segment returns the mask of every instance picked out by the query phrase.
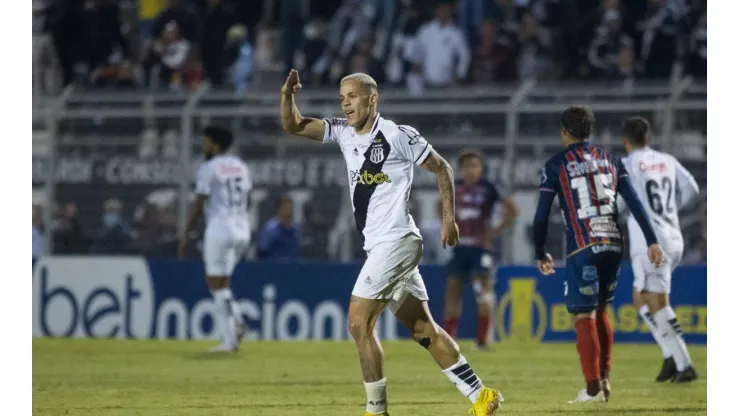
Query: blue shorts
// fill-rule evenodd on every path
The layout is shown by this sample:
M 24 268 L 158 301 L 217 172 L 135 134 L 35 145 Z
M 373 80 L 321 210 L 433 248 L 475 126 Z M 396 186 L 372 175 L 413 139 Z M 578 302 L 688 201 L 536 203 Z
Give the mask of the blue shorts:
M 447 270 L 448 276 L 466 279 L 477 277 L 490 277 L 494 266 L 492 253 L 484 248 L 471 246 L 455 246 L 453 249 L 453 256 L 447 264 Z
M 621 268 L 622 256 L 621 247 L 600 245 L 587 248 L 570 256 L 567 260 L 566 271 L 565 294 L 567 309 L 570 314 L 587 313 L 595 310 L 598 306 L 612 302 Z

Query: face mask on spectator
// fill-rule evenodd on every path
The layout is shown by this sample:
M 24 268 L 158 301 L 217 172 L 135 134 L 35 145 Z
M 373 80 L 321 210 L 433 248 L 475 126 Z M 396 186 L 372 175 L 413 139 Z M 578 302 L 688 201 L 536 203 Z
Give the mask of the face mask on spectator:
M 103 215 L 103 223 L 106 228 L 111 228 L 119 224 L 120 222 L 120 218 L 119 214 L 113 213 L 107 213 Z

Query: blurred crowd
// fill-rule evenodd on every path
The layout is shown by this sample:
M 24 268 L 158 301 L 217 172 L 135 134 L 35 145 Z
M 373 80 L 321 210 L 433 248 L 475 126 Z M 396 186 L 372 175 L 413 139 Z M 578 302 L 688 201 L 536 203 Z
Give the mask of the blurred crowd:
M 176 256 L 178 239 L 176 214 L 173 205 L 148 202 L 138 205 L 128 221 L 121 199 L 109 199 L 103 203 L 101 218 L 94 229 L 87 229 L 80 220 L 76 202 L 69 202 L 56 207 L 50 228 L 44 225 L 41 205 L 34 205 L 32 219 L 32 255 L 34 260 L 46 253 L 46 239 L 50 235 L 53 240 L 54 254 L 141 255 L 151 258 L 171 258 Z M 298 221 L 293 200 L 286 195 L 277 201 L 270 216 L 263 224 L 253 224 L 252 243 L 243 257 L 263 261 L 294 261 L 304 259 L 325 260 L 325 252 L 320 250 L 328 245 L 325 239 L 326 225 L 319 210 L 309 204 L 302 221 Z M 695 226 L 701 228 L 692 231 L 687 241 L 683 259 L 683 264 L 707 264 L 706 216 L 707 210 L 706 202 L 701 202 L 692 215 L 698 216 Z M 437 218 L 420 221 L 419 228 L 426 243 L 422 261 L 425 264 L 445 264 L 451 256 L 451 250 L 444 250 L 438 240 L 441 227 L 441 208 Z M 202 236 L 197 236 L 189 246 L 188 257 L 201 258 Z M 497 261 L 501 260 L 501 239 L 494 246 L 493 253 Z M 412 207 L 412 214 L 419 218 L 416 207 Z
M 32 254 L 34 260 L 46 253 L 46 240 L 50 235 L 53 240 L 54 254 L 140 255 L 156 258 L 176 257 L 178 240 L 176 214 L 173 204 L 159 204 L 152 201 L 138 205 L 128 221 L 122 200 L 112 198 L 103 203 L 101 216 L 95 229 L 86 229 L 80 219 L 77 204 L 69 201 L 54 208 L 52 227 L 46 227 L 43 221 L 42 205 L 34 205 L 32 218 L 33 242 Z M 306 219 L 310 239 L 303 239 L 303 225 L 296 222 L 293 200 L 285 195 L 277 203 L 272 216 L 263 225 L 253 228 L 252 245 L 244 257 L 265 260 L 295 260 L 307 256 L 301 247 L 312 243 L 310 228 L 315 219 L 309 215 Z M 188 256 L 200 257 L 202 235 L 195 238 Z
M 350 72 L 367 72 L 382 83 L 406 85 L 413 90 L 464 83 L 514 82 L 524 79 L 607 79 L 629 83 L 638 78 L 667 79 L 677 67 L 697 77 L 706 77 L 707 0 L 140 0 L 131 2 L 111 0 L 34 0 L 35 31 L 51 38 L 49 47 L 39 60 L 45 65 L 57 64 L 65 84 L 75 82 L 96 86 L 189 89 L 206 80 L 214 85 L 232 88 L 239 94 L 247 90 L 257 70 L 298 68 L 303 71 L 305 84 L 332 84 Z

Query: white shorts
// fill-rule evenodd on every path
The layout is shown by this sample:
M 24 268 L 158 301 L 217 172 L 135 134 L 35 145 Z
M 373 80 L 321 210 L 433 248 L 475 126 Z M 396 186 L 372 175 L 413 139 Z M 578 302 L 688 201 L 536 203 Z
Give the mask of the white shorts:
M 250 243 L 250 234 L 246 232 L 232 230 L 227 224 L 213 224 L 213 226 L 209 225 L 204 236 L 203 257 L 205 265 L 205 271 L 207 276 L 231 276 L 236 264 L 243 256 Z
M 647 291 L 646 292 L 666 294 L 670 294 L 672 271 L 679 265 L 682 255 L 681 251 L 664 252 L 664 262 L 661 266 L 657 267 L 650 262 L 646 254 L 633 255 L 631 259 L 634 278 L 633 286 L 639 292 Z
M 378 300 L 389 300 L 389 309 L 395 314 L 408 295 L 424 301 L 428 300 L 427 292 L 418 268 L 422 253 L 422 241 L 418 236 L 410 234 L 397 241 L 378 244 L 371 249 L 353 288 L 352 295 L 360 298 Z

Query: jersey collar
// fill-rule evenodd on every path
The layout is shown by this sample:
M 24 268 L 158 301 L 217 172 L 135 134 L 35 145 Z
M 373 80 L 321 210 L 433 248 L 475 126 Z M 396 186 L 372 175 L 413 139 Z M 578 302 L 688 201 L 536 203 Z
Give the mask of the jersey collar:
M 374 136 L 378 133 L 380 124 L 380 120 L 381 118 L 379 112 L 377 112 L 376 115 L 373 125 L 373 126 L 370 133 L 372 137 L 376 137 Z
M 645 146 L 640 148 L 632 150 L 630 153 L 633 154 L 631 153 L 637 154 L 649 151 L 650 150 L 651 150 L 649 146 Z
M 568 145 L 567 149 L 573 149 L 578 147 L 582 147 L 590 144 L 590 142 L 586 140 L 584 141 L 579 143 L 575 143 Z

